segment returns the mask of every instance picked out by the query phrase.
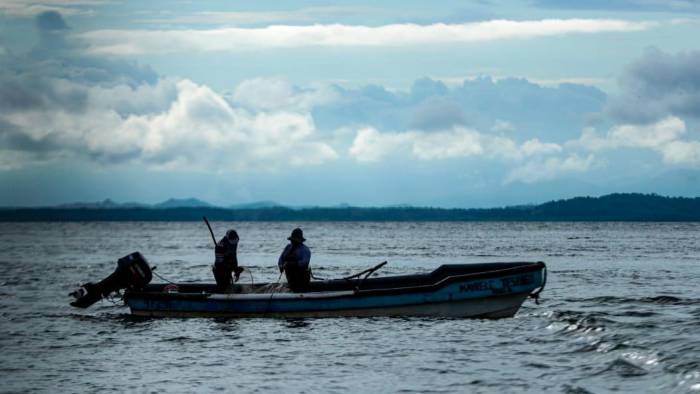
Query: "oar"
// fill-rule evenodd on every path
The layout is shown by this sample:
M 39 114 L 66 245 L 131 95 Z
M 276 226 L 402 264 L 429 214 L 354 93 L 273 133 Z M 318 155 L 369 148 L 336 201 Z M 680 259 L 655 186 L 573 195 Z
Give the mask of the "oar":
M 385 261 L 373 267 L 365 270 L 359 273 L 347 277 L 341 278 L 349 282 L 352 279 L 358 279 L 358 280 L 354 289 L 356 293 L 360 291 L 360 287 L 367 278 L 388 263 Z M 365 275 L 365 276 L 360 279 L 361 275 Z
M 357 278 L 365 274 L 369 274 L 367 276 L 371 275 L 372 273 L 381 268 L 388 263 L 385 261 L 381 263 L 371 268 L 365 270 L 356 274 L 351 275 L 343 278 L 341 279 L 348 280 L 356 278 Z
M 213 242 L 216 247 L 217 243 L 217 242 L 211 227 L 209 222 L 205 216 L 202 217 L 208 228 L 212 238 Z

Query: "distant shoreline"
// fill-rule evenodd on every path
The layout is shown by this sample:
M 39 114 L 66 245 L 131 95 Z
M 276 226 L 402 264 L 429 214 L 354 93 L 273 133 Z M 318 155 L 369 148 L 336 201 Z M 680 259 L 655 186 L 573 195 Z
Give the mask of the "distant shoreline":
M 181 221 L 200 221 L 203 215 L 214 221 L 423 221 L 590 221 L 625 221 L 648 222 L 664 221 L 677 222 L 691 222 L 700 221 L 700 198 L 668 197 L 645 194 L 611 194 L 599 197 L 580 197 L 549 202 L 537 205 L 479 209 L 457 209 L 418 207 L 326 207 L 292 208 L 279 206 L 255 208 L 223 208 L 210 206 L 157 208 L 145 207 L 115 207 L 101 208 L 79 207 L 10 208 L 0 208 L 0 222 L 27 222 L 148 221 L 160 222 Z

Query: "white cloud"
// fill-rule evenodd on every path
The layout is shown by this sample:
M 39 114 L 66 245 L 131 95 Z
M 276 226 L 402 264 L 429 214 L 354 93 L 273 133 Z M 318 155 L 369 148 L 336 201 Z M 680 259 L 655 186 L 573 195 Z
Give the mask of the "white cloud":
M 453 87 L 458 87 L 463 85 L 465 81 L 472 81 L 480 79 L 487 76 L 494 81 L 498 81 L 512 79 L 523 79 L 533 84 L 545 87 L 558 87 L 564 84 L 571 84 L 591 86 L 606 90 L 616 87 L 614 79 L 599 78 L 593 77 L 574 76 L 562 78 L 544 78 L 536 76 L 520 74 L 516 74 L 500 75 L 490 72 L 483 74 L 470 74 L 458 76 L 432 76 L 429 78 L 442 82 L 448 86 Z
M 338 94 L 329 84 L 317 84 L 308 89 L 300 89 L 291 85 L 288 80 L 281 78 L 256 78 L 243 81 L 235 88 L 232 97 L 233 103 L 256 110 L 289 109 L 300 111 L 307 111 L 316 106 L 333 103 L 339 98 Z
M 579 139 L 568 144 L 573 147 L 582 147 L 591 151 L 597 151 L 624 148 L 637 148 L 648 149 L 658 152 L 666 163 L 680 165 L 700 165 L 700 141 L 686 140 L 680 139 L 687 131 L 685 122 L 680 118 L 673 116 L 669 116 L 655 123 L 644 125 L 628 124 L 616 126 L 610 129 L 606 135 L 600 135 L 591 129 L 586 129 Z
M 515 131 L 515 128 L 510 122 L 498 119 L 495 120 L 493 127 L 490 129 L 495 132 L 506 132 Z
M 317 165 L 335 159 L 338 155 L 330 145 L 322 141 L 310 113 L 284 110 L 255 112 L 232 106 L 220 95 L 205 86 L 196 84 L 188 80 L 163 80 L 157 86 L 132 89 L 120 85 L 111 88 L 74 85 L 86 92 L 90 105 L 81 112 L 73 112 L 60 106 L 7 112 L 0 115 L 0 119 L 21 131 L 23 135 L 35 142 L 51 141 L 54 150 L 76 155 L 87 155 L 104 162 L 140 161 L 154 168 L 218 169 L 223 172 L 248 170 L 274 170 L 291 166 Z M 158 102 L 151 105 L 151 111 L 146 113 L 119 113 L 117 109 L 129 100 L 138 101 L 151 98 Z M 70 84 L 60 80 L 54 84 Z
M 412 136 L 407 133 L 381 133 L 374 128 L 368 127 L 359 130 L 349 150 L 350 155 L 360 162 L 376 162 L 393 152 L 403 149 L 410 143 Z
M 564 158 L 558 157 L 551 157 L 529 161 L 523 165 L 515 168 L 509 173 L 504 182 L 506 184 L 518 181 L 528 184 L 555 179 L 564 175 L 575 173 L 582 173 L 587 171 L 595 165 L 595 155 L 589 155 L 585 158 L 574 154 Z
M 403 46 L 459 43 L 514 39 L 524 39 L 571 34 L 586 34 L 606 32 L 633 32 L 653 28 L 657 23 L 607 19 L 546 19 L 529 21 L 497 20 L 460 24 L 445 24 L 441 23 L 428 25 L 406 24 L 396 24 L 373 27 L 357 25 L 323 24 L 301 26 L 279 25 L 257 28 L 226 28 L 201 30 L 99 30 L 78 34 L 78 38 L 84 41 L 92 52 L 119 55 L 220 51 L 233 52 L 264 49 L 310 47 L 365 46 L 377 47 L 384 46 Z
M 614 127 L 610 130 L 608 137 L 609 141 L 618 146 L 638 147 L 655 148 L 675 140 L 686 132 L 685 122 L 679 118 L 670 116 L 655 123 L 650 125 L 622 125 Z
M 397 132 L 380 132 L 373 128 L 363 128 L 358 132 L 348 153 L 358 161 L 365 162 L 378 161 L 393 154 L 406 156 L 410 155 L 421 160 L 441 160 L 477 156 L 483 156 L 489 158 L 496 158 L 508 161 L 519 160 L 529 157 L 546 155 L 561 152 L 561 146 L 553 143 L 543 143 L 536 139 L 529 140 L 519 145 L 512 139 L 480 133 L 475 130 L 462 127 L 455 127 L 450 130 L 426 133 L 417 131 Z
M 558 153 L 562 151 L 562 147 L 560 145 L 553 143 L 544 143 L 535 138 L 527 141 L 523 143 L 520 149 L 523 155 L 528 157 L 538 155 L 544 155 L 549 154 Z
M 472 156 L 482 154 L 484 150 L 481 141 L 481 136 L 476 131 L 460 128 L 447 132 L 423 133 L 412 133 L 412 153 L 418 158 L 424 160 L 434 160 L 447 159 Z
M 700 141 L 673 141 L 663 146 L 662 153 L 664 161 L 671 164 L 684 165 L 700 166 Z
M 316 21 L 320 18 L 345 18 L 353 16 L 382 13 L 381 9 L 365 7 L 333 6 L 320 6 L 316 7 L 307 7 L 295 10 L 273 11 L 210 11 L 196 12 L 191 14 L 170 16 L 166 18 L 150 18 L 140 21 L 145 23 L 180 24 L 221 25 L 247 25 L 263 23 L 304 22 L 311 22 Z

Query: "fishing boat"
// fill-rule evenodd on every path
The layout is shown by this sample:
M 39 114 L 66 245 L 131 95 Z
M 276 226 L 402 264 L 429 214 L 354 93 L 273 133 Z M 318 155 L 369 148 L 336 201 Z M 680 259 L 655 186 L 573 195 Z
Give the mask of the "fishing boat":
M 537 298 L 546 284 L 546 265 L 542 262 L 513 262 L 442 265 L 430 273 L 382 277 L 375 274 L 386 262 L 357 274 L 335 280 L 313 280 L 305 292 L 293 292 L 280 283 L 235 284 L 224 292 L 217 291 L 216 284 L 171 283 L 149 284 L 151 277 L 150 267 L 138 252 L 119 260 L 118 269 L 109 277 L 99 283 L 85 285 L 73 294 L 77 299 L 71 304 L 78 307 L 87 307 L 115 289 L 125 288 L 123 299 L 133 315 L 156 317 L 330 317 L 353 316 L 416 316 L 470 318 L 503 318 L 513 316 L 528 297 Z

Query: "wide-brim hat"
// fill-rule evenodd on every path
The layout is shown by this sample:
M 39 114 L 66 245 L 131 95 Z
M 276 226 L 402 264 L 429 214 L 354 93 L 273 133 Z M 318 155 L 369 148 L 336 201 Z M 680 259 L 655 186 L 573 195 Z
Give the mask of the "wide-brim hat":
M 302 243 L 306 240 L 303 236 L 303 231 L 299 228 L 297 228 L 293 230 L 291 234 L 287 239 L 291 241 L 294 241 Z
M 230 240 L 239 240 L 239 237 L 235 229 L 229 229 L 226 233 L 226 237 Z

